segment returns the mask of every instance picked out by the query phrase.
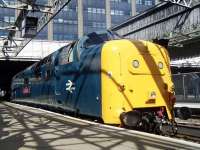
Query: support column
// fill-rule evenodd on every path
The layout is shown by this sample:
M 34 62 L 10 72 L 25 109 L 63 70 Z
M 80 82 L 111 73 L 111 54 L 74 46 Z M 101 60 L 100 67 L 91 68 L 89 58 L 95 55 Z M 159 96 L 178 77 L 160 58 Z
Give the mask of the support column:
M 136 0 L 132 0 L 131 2 L 131 6 L 132 16 L 135 16 L 136 14 Z
M 19 15 L 21 10 L 19 10 L 15 9 L 15 21 Z M 21 32 L 17 31 L 16 30 L 15 37 L 17 38 L 21 38 Z M 21 4 L 21 2 L 20 1 L 16 1 L 17 5 Z
M 83 36 L 83 1 L 82 0 L 78 0 L 78 36 L 79 38 Z
M 47 35 L 48 33 L 47 37 L 48 35 L 48 40 L 53 40 L 53 18 L 48 24 L 48 32 Z M 52 0 L 48 0 L 48 5 L 52 6 L 50 5 L 52 5 Z M 49 15 L 50 15 L 50 14 L 49 13 Z
M 107 29 L 111 27 L 111 11 L 110 4 L 110 0 L 105 0 L 105 5 L 106 11 L 105 9 L 106 15 L 106 25 Z

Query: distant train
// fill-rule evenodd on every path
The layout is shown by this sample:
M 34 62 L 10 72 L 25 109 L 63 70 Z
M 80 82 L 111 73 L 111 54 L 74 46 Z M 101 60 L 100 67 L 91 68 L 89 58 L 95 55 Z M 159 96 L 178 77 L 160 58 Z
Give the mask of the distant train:
M 68 112 L 88 116 L 102 120 L 104 124 L 121 125 L 127 127 L 143 129 L 150 132 L 161 128 L 162 124 L 166 124 L 173 125 L 174 121 L 173 107 L 175 102 L 174 93 L 174 87 L 171 79 L 170 62 L 166 49 L 159 45 L 146 41 L 141 41 L 122 39 L 116 34 L 110 31 L 104 32 L 93 32 L 70 44 L 61 48 L 57 51 L 46 57 L 13 77 L 11 86 L 12 92 L 12 98 L 14 102 L 19 102 L 36 104 L 62 109 Z

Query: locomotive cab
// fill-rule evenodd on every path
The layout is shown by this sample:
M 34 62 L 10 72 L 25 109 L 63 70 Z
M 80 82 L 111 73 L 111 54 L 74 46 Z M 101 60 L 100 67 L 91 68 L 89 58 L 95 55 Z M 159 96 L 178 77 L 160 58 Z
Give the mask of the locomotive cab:
M 102 49 L 101 64 L 102 68 L 102 107 L 103 105 L 102 112 L 103 119 L 106 123 L 115 122 L 119 124 L 121 123 L 127 126 L 131 126 L 135 127 L 149 122 L 154 122 L 153 124 L 157 122 L 163 122 L 162 119 L 165 122 L 172 123 L 174 119 L 173 111 L 174 101 L 174 91 L 173 84 L 171 78 L 171 74 L 169 66 L 170 62 L 167 52 L 165 48 L 159 45 L 150 42 L 144 41 L 130 41 L 132 40 L 120 39 L 122 40 L 109 41 L 105 43 Z

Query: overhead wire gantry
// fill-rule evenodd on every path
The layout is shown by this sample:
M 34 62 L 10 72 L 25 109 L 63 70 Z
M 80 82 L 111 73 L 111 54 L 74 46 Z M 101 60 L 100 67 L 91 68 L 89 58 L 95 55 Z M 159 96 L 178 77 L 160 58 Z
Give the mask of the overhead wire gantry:
M 20 11 L 16 19 L 14 24 L 6 27 L 0 27 L 0 29 L 7 30 L 9 30 L 8 35 L 7 37 L 1 38 L 3 41 L 2 47 L 1 51 L 2 51 L 4 56 L 7 57 L 14 57 L 18 55 L 21 51 L 38 33 L 56 16 L 65 6 L 69 4 L 71 0 L 50 0 L 49 4 L 47 5 L 41 5 L 36 3 L 37 0 L 18 0 L 18 3 L 13 4 L 9 4 L 4 1 L 5 0 L 0 0 L 0 7 L 5 8 L 16 9 L 20 10 Z M 35 32 L 35 33 L 30 36 L 24 38 L 22 37 L 17 37 L 16 34 L 19 30 L 20 34 L 23 32 L 22 29 L 24 24 L 24 20 L 27 19 L 29 11 L 35 12 L 39 12 L 43 13 L 41 17 L 37 19 L 31 18 L 29 18 L 33 20 L 28 24 L 32 24 L 36 23 Z

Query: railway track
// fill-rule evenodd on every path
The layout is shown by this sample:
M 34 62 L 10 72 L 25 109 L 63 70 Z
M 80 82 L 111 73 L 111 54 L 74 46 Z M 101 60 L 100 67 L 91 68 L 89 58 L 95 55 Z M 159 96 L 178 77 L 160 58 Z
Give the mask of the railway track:
M 186 140 L 195 142 L 200 143 L 200 126 L 197 126 L 192 124 L 178 123 L 178 131 L 176 137 L 179 138 Z

